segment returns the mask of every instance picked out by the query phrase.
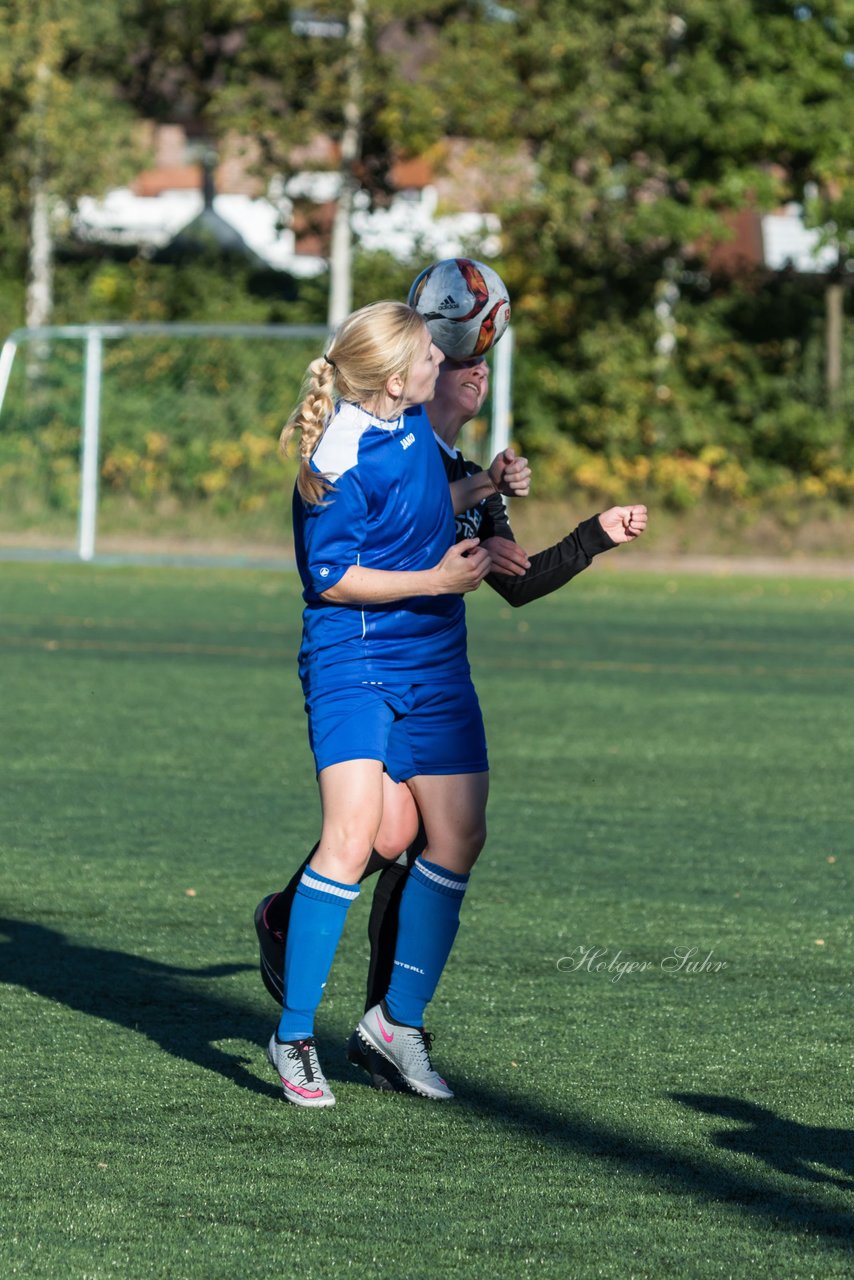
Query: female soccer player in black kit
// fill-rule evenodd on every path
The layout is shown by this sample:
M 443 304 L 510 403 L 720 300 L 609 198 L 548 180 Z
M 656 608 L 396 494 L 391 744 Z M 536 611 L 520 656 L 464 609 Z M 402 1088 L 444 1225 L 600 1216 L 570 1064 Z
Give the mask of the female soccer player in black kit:
M 556 544 L 530 557 L 516 543 L 502 498 L 497 493 L 456 517 L 457 539 L 478 538 L 489 552 L 494 568 L 485 581 L 514 607 L 525 605 L 560 588 L 588 566 L 595 555 L 638 537 L 647 525 L 647 507 L 638 504 L 612 508 L 585 521 Z M 379 871 L 369 923 L 370 953 L 366 1009 L 380 1003 L 388 990 L 395 951 L 399 903 L 409 868 L 426 844 L 413 798 L 405 784 L 396 784 L 384 777 L 383 820 L 363 879 Z M 450 482 L 482 470 L 458 451 L 454 445 L 464 424 L 479 413 L 488 393 L 489 371 L 483 356 L 461 362 L 447 357 L 441 366 L 433 400 L 426 407 Z M 259 939 L 262 980 L 277 1003 L 281 1003 L 285 938 L 293 893 L 303 868 L 282 892 L 265 897 L 256 909 L 255 922 Z M 361 1041 L 355 1031 L 346 1048 L 350 1061 L 368 1071 L 375 1088 L 408 1091 L 389 1062 Z

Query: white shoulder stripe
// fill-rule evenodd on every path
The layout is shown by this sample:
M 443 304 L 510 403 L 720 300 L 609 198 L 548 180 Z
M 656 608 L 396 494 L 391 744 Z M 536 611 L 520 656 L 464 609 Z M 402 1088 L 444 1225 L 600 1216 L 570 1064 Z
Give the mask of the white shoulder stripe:
M 349 404 L 343 404 L 338 410 L 329 423 L 312 457 L 315 467 L 334 482 L 356 465 L 361 437 L 371 424 L 371 419 Z

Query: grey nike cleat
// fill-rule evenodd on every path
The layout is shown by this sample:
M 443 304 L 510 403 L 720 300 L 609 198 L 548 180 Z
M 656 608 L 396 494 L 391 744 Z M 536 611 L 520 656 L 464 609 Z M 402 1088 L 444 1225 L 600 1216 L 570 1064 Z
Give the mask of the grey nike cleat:
M 286 1100 L 298 1106 L 311 1107 L 327 1107 L 335 1104 L 335 1098 L 320 1068 L 313 1038 L 294 1041 L 279 1042 L 274 1031 L 267 1048 L 267 1058 L 278 1074 Z
M 432 1036 L 421 1028 L 407 1026 L 392 1022 L 383 1001 L 366 1012 L 356 1029 L 362 1041 L 395 1067 L 404 1081 L 413 1091 L 435 1100 L 448 1100 L 454 1097 L 453 1092 L 433 1068 L 430 1057 Z
M 346 1044 L 346 1057 L 351 1064 L 365 1071 L 370 1077 L 372 1087 L 380 1091 L 411 1092 L 395 1067 L 374 1049 L 362 1041 L 358 1031 L 354 1030 Z

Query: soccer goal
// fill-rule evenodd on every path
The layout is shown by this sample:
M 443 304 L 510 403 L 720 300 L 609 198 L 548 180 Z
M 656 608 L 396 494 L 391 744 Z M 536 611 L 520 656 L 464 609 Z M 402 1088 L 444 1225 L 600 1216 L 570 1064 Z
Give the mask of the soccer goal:
M 318 354 L 328 335 L 326 325 L 84 324 L 16 330 L 0 349 L 0 492 L 7 513 L 30 500 L 37 524 L 39 510 L 76 511 L 76 555 L 84 562 L 95 558 L 101 492 L 137 505 L 238 502 L 248 511 L 269 499 L 280 503 L 284 479 L 276 445 L 282 422 L 297 396 L 307 364 Z M 491 403 L 479 448 L 490 457 L 510 441 L 512 334 L 509 330 L 494 351 Z

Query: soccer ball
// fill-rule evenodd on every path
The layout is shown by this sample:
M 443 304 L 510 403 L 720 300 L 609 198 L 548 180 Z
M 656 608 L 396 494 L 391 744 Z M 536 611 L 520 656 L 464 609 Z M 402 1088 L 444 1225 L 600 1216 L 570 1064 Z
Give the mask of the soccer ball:
M 416 279 L 411 288 L 408 301 L 426 321 L 434 342 L 446 356 L 460 360 L 482 355 L 498 341 L 507 327 L 510 317 L 509 293 L 499 275 L 487 265 L 467 258 L 453 258 L 436 262 L 424 270 Z

